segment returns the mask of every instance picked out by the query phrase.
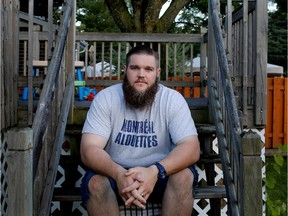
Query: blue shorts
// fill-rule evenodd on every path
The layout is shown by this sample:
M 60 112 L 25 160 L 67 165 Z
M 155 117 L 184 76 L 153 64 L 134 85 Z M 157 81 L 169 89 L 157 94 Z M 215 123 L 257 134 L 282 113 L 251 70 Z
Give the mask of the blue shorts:
M 163 196 L 168 180 L 169 176 L 164 179 L 158 179 L 155 186 L 153 191 L 150 195 L 147 201 L 153 203 L 161 203 L 162 201 Z M 93 176 L 98 174 L 91 170 L 87 170 L 86 173 L 82 179 L 81 189 L 82 203 L 85 208 L 86 208 L 89 197 L 88 183 Z M 112 188 L 116 195 L 118 202 L 119 205 L 124 205 L 124 203 L 122 199 L 118 193 L 118 190 L 116 182 L 114 179 L 109 177 L 109 181 Z M 191 165 L 193 166 L 188 167 L 191 171 L 193 173 L 194 177 L 193 187 L 197 186 L 198 180 L 198 173 L 195 167 L 195 165 Z

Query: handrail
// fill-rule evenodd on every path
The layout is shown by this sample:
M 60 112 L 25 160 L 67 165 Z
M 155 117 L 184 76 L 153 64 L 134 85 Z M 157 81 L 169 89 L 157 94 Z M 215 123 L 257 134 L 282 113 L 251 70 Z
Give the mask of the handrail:
M 68 30 L 69 26 L 74 5 L 73 0 L 66 0 L 66 8 L 63 15 L 62 20 L 60 27 L 61 31 L 60 31 L 56 41 L 57 41 L 50 64 L 49 65 L 47 74 L 41 94 L 38 105 L 35 117 L 32 125 L 33 135 L 33 181 L 35 180 L 38 164 L 42 147 L 42 139 L 46 128 L 52 101 L 55 89 L 56 82 L 59 75 L 59 71 L 63 55 L 67 37 Z
M 210 103 L 213 108 L 212 112 L 214 117 L 216 127 L 216 131 L 218 143 L 219 151 L 223 173 L 226 191 L 227 195 L 228 203 L 228 211 L 231 215 L 235 216 L 239 215 L 239 208 L 237 204 L 237 195 L 234 183 L 233 174 L 232 170 L 230 169 L 231 165 L 231 162 L 229 157 L 229 153 L 227 141 L 225 135 L 225 128 L 223 122 L 223 117 L 221 111 L 221 107 L 219 101 L 219 97 L 218 95 L 216 81 L 212 79 L 209 84 L 209 94 L 211 94 Z
M 73 75 L 74 74 L 70 73 L 66 82 L 64 94 L 63 101 L 61 105 L 61 110 L 60 115 L 58 121 L 56 134 L 54 142 L 50 160 L 49 161 L 48 171 L 47 176 L 45 182 L 45 186 L 41 202 L 40 212 L 39 215 L 44 216 L 48 216 L 50 212 L 50 208 L 55 184 L 56 176 L 58 170 L 57 170 L 60 158 L 62 144 L 67 121 L 68 117 L 69 110 L 71 102 L 71 99 L 73 95 L 74 86 L 73 81 Z
M 241 135 L 242 131 L 240 126 L 239 115 L 238 117 L 237 107 L 235 99 L 229 70 L 228 63 L 223 41 L 221 27 L 217 9 L 216 0 L 209 0 L 209 10 L 211 17 L 209 17 L 212 21 L 214 35 L 219 68 L 220 69 L 221 79 L 225 100 L 225 106 L 229 124 L 230 133 L 232 141 L 232 146 L 235 166 L 236 166 L 237 179 L 241 188 L 243 183 L 242 178 L 240 171 L 241 167 L 242 168 L 240 159 L 242 154 L 241 149 Z M 241 201 L 242 199 L 240 194 L 240 200 L 231 200 L 231 198 L 237 199 L 237 197 L 233 195 L 233 191 L 229 191 L 228 185 L 226 185 L 227 190 L 228 189 L 227 193 L 229 193 L 230 200 L 228 200 L 228 209 L 231 215 L 239 215 L 239 207 L 237 203 L 241 205 Z M 219 124 L 215 126 L 219 128 Z M 211 97 L 212 100 L 215 99 Z M 222 145 L 221 143 L 218 144 Z M 225 182 L 225 175 L 224 180 Z M 213 117 L 216 118 L 216 116 Z M 233 167 L 230 168 L 233 169 Z

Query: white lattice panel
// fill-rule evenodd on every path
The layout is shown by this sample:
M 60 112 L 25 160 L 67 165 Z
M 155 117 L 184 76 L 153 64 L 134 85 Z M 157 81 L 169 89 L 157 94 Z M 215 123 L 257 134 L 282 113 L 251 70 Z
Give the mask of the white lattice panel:
M 4 134 L 3 135 L 1 131 L 1 138 L 0 142 L 1 146 L 0 150 L 1 158 L 1 168 L 0 172 L 1 178 L 1 186 L 0 190 L 1 194 L 1 207 L 0 212 L 1 210 L 1 215 L 7 215 L 7 208 L 8 210 L 7 201 L 8 194 L 7 171 L 7 164 L 6 157 L 7 143 Z
M 203 209 L 203 206 L 202 209 L 199 205 L 200 200 L 201 201 L 200 199 L 196 199 L 194 202 L 194 210 L 192 211 L 196 211 L 199 215 L 204 216 L 208 216 L 208 212 L 210 209 L 210 203 L 209 199 L 205 199 L 206 203 L 206 207 L 205 205 Z

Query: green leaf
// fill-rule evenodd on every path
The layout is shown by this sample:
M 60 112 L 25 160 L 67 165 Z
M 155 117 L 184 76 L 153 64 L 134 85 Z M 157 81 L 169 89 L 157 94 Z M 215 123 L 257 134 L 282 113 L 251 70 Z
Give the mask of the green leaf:
M 281 174 L 281 171 L 280 166 L 276 163 L 274 163 L 273 166 L 274 170 L 277 171 L 278 174 Z
M 274 189 L 276 184 L 276 179 L 272 177 L 268 176 L 266 179 L 266 186 L 269 188 Z
M 284 214 L 287 210 L 287 206 L 286 203 L 283 202 L 280 208 L 281 208 L 281 210 Z
M 272 216 L 279 216 L 279 212 L 278 214 L 279 210 L 277 209 L 273 209 L 272 212 Z
M 277 164 L 281 167 L 283 166 L 284 160 L 283 156 L 281 155 L 274 155 L 274 159 Z
M 278 148 L 281 152 L 286 152 L 287 154 L 288 149 L 288 145 L 286 144 L 282 144 L 284 145 L 280 144 L 279 143 Z

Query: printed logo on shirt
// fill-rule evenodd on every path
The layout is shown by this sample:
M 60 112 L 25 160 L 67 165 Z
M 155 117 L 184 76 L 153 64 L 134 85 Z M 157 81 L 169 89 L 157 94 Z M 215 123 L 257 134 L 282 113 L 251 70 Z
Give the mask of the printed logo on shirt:
M 137 148 L 149 148 L 158 146 L 157 135 L 155 135 L 154 126 L 154 122 L 152 121 L 148 121 L 147 119 L 143 121 L 139 121 L 129 120 L 124 119 L 121 129 L 121 130 L 116 137 L 115 142 L 116 144 L 134 147 Z

